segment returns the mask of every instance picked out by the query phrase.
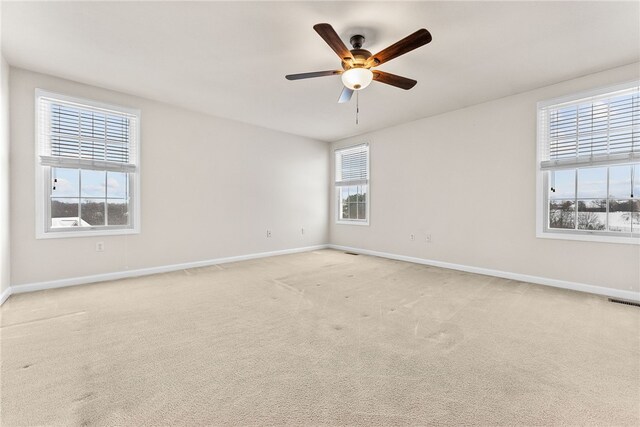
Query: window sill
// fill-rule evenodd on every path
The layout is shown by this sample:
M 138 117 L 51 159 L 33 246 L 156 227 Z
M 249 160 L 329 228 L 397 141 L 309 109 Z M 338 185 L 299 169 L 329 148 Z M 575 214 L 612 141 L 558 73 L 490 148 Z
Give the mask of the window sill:
M 67 238 L 94 237 L 101 236 L 110 236 L 125 235 L 140 234 L 140 229 L 95 229 L 97 230 L 75 231 L 53 231 L 36 233 L 36 239 L 44 239 Z
M 640 245 L 640 237 L 624 236 L 601 235 L 594 233 L 574 233 L 567 233 L 546 231 L 542 232 L 538 231 L 536 235 L 537 238 L 563 240 L 584 241 L 606 243 L 625 244 Z
M 350 225 L 365 226 L 369 226 L 369 222 L 367 221 L 349 221 L 340 220 L 336 221 L 336 224 L 343 225 Z

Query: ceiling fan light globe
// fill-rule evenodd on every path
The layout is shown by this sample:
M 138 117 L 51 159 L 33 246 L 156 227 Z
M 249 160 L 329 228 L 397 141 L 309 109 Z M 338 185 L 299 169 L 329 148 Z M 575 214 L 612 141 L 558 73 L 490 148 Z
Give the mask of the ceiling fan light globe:
M 352 68 L 342 73 L 342 76 L 341 76 L 344 86 L 352 90 L 361 90 L 367 87 L 371 82 L 373 78 L 373 74 L 372 71 L 366 68 Z

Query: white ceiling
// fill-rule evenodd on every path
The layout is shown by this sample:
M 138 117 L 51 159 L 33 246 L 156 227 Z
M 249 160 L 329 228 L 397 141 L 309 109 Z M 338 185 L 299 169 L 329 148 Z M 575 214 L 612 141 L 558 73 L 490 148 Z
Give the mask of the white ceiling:
M 414 120 L 640 60 L 640 2 L 629 2 L 213 2 L 2 2 L 2 48 L 6 59 L 12 65 L 174 104 L 195 110 L 300 135 L 330 141 Z M 375 82 L 360 94 L 360 125 L 355 125 L 355 96 L 350 104 L 336 104 L 342 86 L 338 76 L 296 81 L 285 81 L 284 74 L 339 68 L 339 59 L 311 27 L 318 22 L 330 22 L 346 43 L 354 32 L 363 32 L 367 39 L 364 47 L 374 53 L 423 26 L 433 34 L 433 42 L 381 66 L 380 69 L 419 80 L 417 86 L 408 92 Z

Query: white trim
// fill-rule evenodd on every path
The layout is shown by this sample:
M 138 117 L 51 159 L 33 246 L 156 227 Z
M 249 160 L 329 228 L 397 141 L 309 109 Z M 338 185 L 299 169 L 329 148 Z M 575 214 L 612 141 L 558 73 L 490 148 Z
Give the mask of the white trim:
M 545 179 L 545 172 L 538 167 L 536 171 L 536 238 L 553 239 L 606 243 L 623 244 L 640 245 L 640 236 L 624 233 L 612 234 L 616 232 L 602 231 L 580 230 L 569 229 L 565 231 L 554 230 L 547 228 L 548 198 L 547 190 L 549 186 Z M 580 169 L 574 167 L 573 169 Z
M 607 243 L 625 244 L 640 245 L 640 237 L 631 236 L 623 234 L 619 236 L 608 234 L 604 235 L 600 235 L 595 232 L 583 231 L 577 230 L 574 232 L 571 231 L 567 232 L 561 232 L 543 231 L 537 230 L 536 236 L 537 238 L 582 241 L 598 242 Z
M 335 212 L 335 224 L 340 225 L 348 225 L 369 226 L 371 213 L 370 205 L 371 191 L 371 147 L 369 142 L 367 141 L 362 143 L 334 149 L 333 160 L 332 159 L 333 167 L 335 201 L 336 205 L 334 210 Z M 347 181 L 334 181 L 337 174 L 336 163 L 336 154 L 341 151 L 354 150 L 360 147 L 367 147 L 367 180 Z M 350 186 L 353 185 L 367 185 L 366 210 L 366 216 L 365 220 L 351 219 L 340 219 L 341 209 L 340 187 L 345 186 Z
M 371 186 L 369 182 L 367 185 L 366 210 L 366 217 L 364 220 L 360 219 L 340 219 L 341 209 L 341 199 L 340 192 L 341 186 L 336 185 L 334 188 L 335 194 L 335 201 L 336 205 L 335 214 L 335 225 L 345 225 L 370 226 L 370 214 L 371 210 L 370 208 Z
M 369 250 L 330 244 L 328 248 L 344 251 L 408 262 L 473 273 L 503 278 L 559 288 L 566 289 L 618 298 L 635 301 L 640 301 L 640 291 L 627 291 L 561 280 L 497 270 L 433 260 Z
M 350 220 L 341 220 L 339 219 L 335 221 L 337 225 L 351 225 L 364 226 L 368 226 L 370 225 L 368 220 L 356 220 L 358 219 Z
M 93 275 L 49 281 L 32 283 L 12 286 L 2 294 L 2 298 L 7 299 L 9 295 L 72 286 L 136 277 L 181 270 L 215 265 L 261 258 L 319 250 L 328 248 L 328 244 L 319 245 L 257 253 L 206 260 L 161 266 Z
M 0 306 L 7 300 L 12 293 L 12 287 L 8 287 L 5 291 L 0 294 Z
M 43 234 L 39 234 L 36 238 L 41 239 L 72 238 L 83 237 L 110 236 L 121 235 L 127 235 L 140 234 L 140 230 L 131 228 L 113 228 L 111 229 L 106 227 L 93 229 L 90 227 L 75 227 L 75 229 L 67 231 L 62 231 L 70 228 L 62 228 L 50 231 Z
M 590 160 L 585 163 L 575 162 L 573 164 L 557 165 L 545 168 L 541 165 L 545 162 L 554 163 L 561 163 L 563 162 L 542 160 L 543 154 L 541 149 L 544 140 L 548 138 L 544 122 L 541 118 L 541 110 L 553 105 L 577 102 L 602 95 L 606 95 L 626 90 L 640 86 L 640 80 L 634 80 L 614 85 L 610 85 L 537 102 L 536 115 L 537 124 L 536 145 L 536 238 L 554 239 L 608 243 L 640 245 L 640 237 L 627 233 L 613 234 L 617 232 L 596 232 L 584 230 L 568 230 L 564 232 L 551 230 L 547 227 L 548 199 L 548 184 L 545 180 L 549 170 L 560 168 L 571 169 L 578 169 L 589 167 Z M 604 167 L 616 165 L 621 160 L 613 155 L 613 160 L 608 159 L 600 164 Z M 633 163 L 637 161 L 637 153 L 625 154 L 625 163 Z
M 72 238 L 90 236 L 141 234 L 141 200 L 140 196 L 141 180 L 141 110 L 133 108 L 99 102 L 89 99 L 73 97 L 37 88 L 35 88 L 34 113 L 35 157 L 35 207 L 36 211 L 35 220 L 35 239 L 62 238 Z M 71 231 L 53 231 L 49 229 L 49 213 L 45 214 L 45 209 L 49 209 L 48 204 L 48 193 L 45 189 L 47 183 L 45 182 L 46 176 L 50 176 L 46 165 L 42 165 L 40 161 L 40 137 L 39 130 L 40 114 L 39 101 L 41 97 L 57 99 L 64 102 L 87 106 L 113 112 L 128 114 L 136 117 L 136 142 L 135 159 L 136 171 L 128 173 L 129 181 L 129 203 L 132 225 L 124 228 L 114 228 L 102 227 L 95 229 L 78 228 Z

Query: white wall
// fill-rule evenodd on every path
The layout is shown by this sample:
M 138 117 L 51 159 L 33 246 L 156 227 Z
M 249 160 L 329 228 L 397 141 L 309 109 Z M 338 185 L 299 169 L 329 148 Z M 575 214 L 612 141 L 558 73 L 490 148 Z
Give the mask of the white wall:
M 334 143 L 331 148 L 367 141 L 371 143 L 371 226 L 335 225 L 335 199 L 328 168 L 327 144 L 180 109 L 168 105 L 11 67 L 11 284 L 15 285 L 284 249 L 329 243 L 383 252 L 625 290 L 640 290 L 640 246 L 543 239 L 535 238 L 536 101 L 639 78 L 640 70 L 638 63 Z M 142 115 L 142 234 L 130 236 L 36 240 L 34 210 L 34 91 L 36 87 L 141 109 Z M 95 253 L 95 242 L 105 241 L 105 252 Z M 468 210 L 476 206 L 488 206 L 477 210 L 469 220 Z M 432 244 L 424 243 L 424 233 L 432 234 Z M 267 227 L 274 231 L 271 240 L 264 237 Z M 409 233 L 418 237 L 410 242 Z
M 10 282 L 10 222 L 9 218 L 10 186 L 9 182 L 10 178 L 9 160 L 10 154 L 10 147 L 9 140 L 10 136 L 9 121 L 9 66 L 5 60 L 4 57 L 0 56 L 0 300 L 4 291 L 9 288 Z
M 20 69 L 11 68 L 11 216 L 12 286 L 75 277 L 323 244 L 327 243 L 328 209 L 328 156 L 326 143 L 188 111 L 168 105 Z M 141 109 L 141 235 L 35 240 L 34 92 L 36 88 Z M 104 253 L 95 252 L 95 245 L 99 240 L 105 243 Z M 272 229 L 272 238 L 266 238 L 266 229 Z
M 470 107 L 334 143 L 331 149 L 369 141 L 371 159 L 370 226 L 335 225 L 335 197 L 331 197 L 330 240 L 333 244 L 509 272 L 625 290 L 640 291 L 640 246 L 632 245 L 541 239 L 536 238 L 536 102 L 588 89 L 640 78 L 640 64 L 635 64 Z M 425 233 L 431 233 L 432 243 L 425 243 Z M 412 233 L 417 236 L 414 242 L 408 238 Z

